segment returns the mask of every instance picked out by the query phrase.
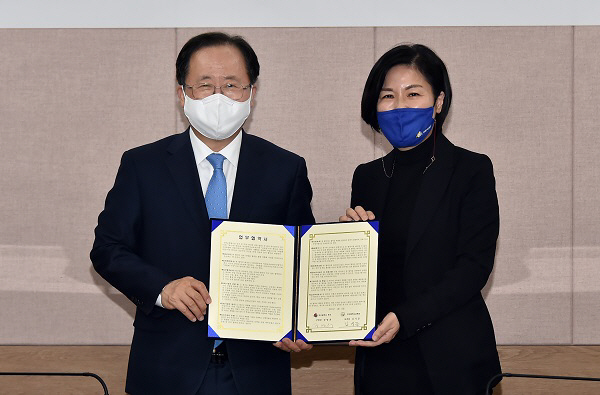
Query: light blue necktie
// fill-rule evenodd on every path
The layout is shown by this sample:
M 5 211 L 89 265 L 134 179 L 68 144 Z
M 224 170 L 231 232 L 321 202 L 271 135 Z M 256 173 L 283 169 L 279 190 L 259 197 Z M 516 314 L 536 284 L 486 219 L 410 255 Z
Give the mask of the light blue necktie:
M 223 170 L 223 162 L 225 158 L 222 154 L 212 153 L 206 158 L 213 167 L 214 170 L 206 191 L 205 202 L 207 209 L 209 218 L 216 218 L 227 219 L 227 194 L 226 179 Z M 215 340 L 214 348 L 218 347 L 222 342 L 222 340 Z
M 214 169 L 213 174 L 209 182 L 206 192 L 205 201 L 209 218 L 214 218 L 227 219 L 227 192 L 226 179 L 223 170 L 223 162 L 225 158 L 222 154 L 213 153 L 207 156 L 207 159 Z

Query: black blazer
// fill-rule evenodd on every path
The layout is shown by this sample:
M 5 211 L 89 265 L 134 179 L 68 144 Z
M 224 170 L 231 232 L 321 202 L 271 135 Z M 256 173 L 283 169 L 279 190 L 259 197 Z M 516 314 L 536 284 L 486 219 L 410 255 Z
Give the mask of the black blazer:
M 425 172 L 417 198 L 408 233 L 402 289 L 405 290 L 406 301 L 393 309 L 401 323 L 400 338 L 416 336 L 436 394 L 473 394 L 484 389 L 489 379 L 501 371 L 491 319 L 481 293 L 493 268 L 496 243 L 499 230 L 499 213 L 492 164 L 488 157 L 455 146 L 441 133 L 437 136 L 435 161 Z M 359 166 L 353 176 L 351 207 L 359 205 L 374 212 L 377 219 L 382 216 L 389 183 L 379 159 Z M 393 152 L 383 158 L 388 173 L 393 166 Z M 359 373 L 363 350 L 357 351 L 357 368 L 354 379 L 360 380 Z M 387 361 L 378 361 L 384 370 Z
M 127 378 L 126 391 L 132 394 L 195 394 L 203 380 L 214 342 L 208 339 L 206 320 L 193 323 L 177 310 L 168 310 L 154 306 L 157 297 L 167 282 L 186 276 L 192 276 L 208 285 L 209 271 L 210 226 L 188 131 L 124 152 L 114 186 L 107 196 L 104 211 L 99 215 L 91 258 L 97 272 L 137 305 Z M 310 206 L 312 194 L 304 159 L 255 136 L 243 134 L 230 216 L 230 220 L 293 225 L 315 223 Z M 291 394 L 291 387 L 289 354 L 274 347 L 271 343 L 228 340 L 227 346 L 230 362 L 240 394 Z

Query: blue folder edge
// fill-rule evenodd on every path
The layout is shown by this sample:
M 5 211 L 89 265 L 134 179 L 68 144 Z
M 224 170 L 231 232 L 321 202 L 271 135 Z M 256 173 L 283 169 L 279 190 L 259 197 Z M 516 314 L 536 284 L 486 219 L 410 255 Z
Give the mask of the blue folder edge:
M 289 232 L 292 236 L 293 237 L 297 236 L 296 235 L 296 228 L 295 226 L 285 225 L 284 226 Z
M 214 331 L 210 325 L 208 325 L 208 337 L 211 338 L 215 338 L 220 339 L 220 336 Z
M 371 331 L 365 336 L 364 340 L 372 340 L 372 337 L 376 329 L 376 327 L 373 327 Z
M 373 327 L 371 331 L 365 336 L 363 340 L 372 340 L 373 333 L 375 332 L 376 328 L 377 327 Z M 300 331 L 296 331 L 296 338 L 305 341 L 306 343 L 310 343 L 309 342 L 306 338 Z M 291 339 L 292 339 L 291 335 L 291 331 L 283 338 L 287 337 Z
M 368 222 L 377 233 L 379 233 L 379 221 L 368 221 Z M 375 327 L 377 326 L 373 327 L 371 331 L 365 336 L 364 340 L 372 340 L 373 333 L 374 333 L 377 327 Z
M 287 334 L 280 339 L 281 342 L 283 339 L 287 338 L 293 341 L 293 334 L 291 329 Z
M 301 228 L 301 232 L 300 237 L 303 237 L 306 232 L 313 226 L 311 225 L 302 225 Z
M 224 220 L 217 220 L 213 219 L 212 221 L 211 228 L 211 232 L 215 230 L 223 221 Z
M 368 221 L 368 222 L 374 230 L 378 233 L 379 233 L 379 221 Z

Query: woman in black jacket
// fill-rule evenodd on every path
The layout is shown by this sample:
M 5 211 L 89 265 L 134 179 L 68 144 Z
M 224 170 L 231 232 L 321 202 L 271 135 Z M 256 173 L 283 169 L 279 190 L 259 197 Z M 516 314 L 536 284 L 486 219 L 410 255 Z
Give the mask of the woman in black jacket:
M 380 324 L 371 341 L 353 341 L 349 344 L 357 347 L 355 373 L 355 395 L 390 394 L 484 394 L 487 382 L 501 371 L 491 319 L 481 293 L 492 270 L 499 227 L 499 213 L 492 164 L 488 157 L 453 145 L 442 133 L 442 126 L 450 107 L 452 95 L 447 69 L 441 59 L 428 47 L 416 45 L 399 45 L 385 53 L 374 66 L 366 82 L 362 99 L 362 119 L 376 131 L 382 133 L 395 148 L 383 158 L 358 166 L 353 176 L 351 206 L 339 220 L 343 221 L 379 219 L 380 223 L 377 302 L 377 319 Z

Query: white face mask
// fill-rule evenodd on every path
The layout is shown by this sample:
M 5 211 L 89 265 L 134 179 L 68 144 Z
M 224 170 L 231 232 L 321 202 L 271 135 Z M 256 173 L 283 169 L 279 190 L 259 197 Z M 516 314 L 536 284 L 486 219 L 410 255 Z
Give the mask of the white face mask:
M 244 102 L 239 102 L 219 93 L 216 93 L 200 100 L 194 100 L 188 97 L 182 87 L 184 98 L 184 112 L 190 123 L 196 130 L 206 137 L 215 140 L 223 140 L 232 136 L 236 131 L 240 129 L 249 115 L 251 108 L 250 104 L 252 96 L 252 91 L 250 91 L 250 97 Z

